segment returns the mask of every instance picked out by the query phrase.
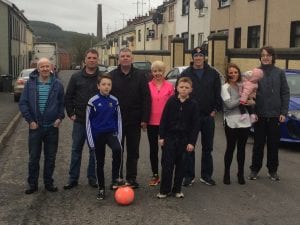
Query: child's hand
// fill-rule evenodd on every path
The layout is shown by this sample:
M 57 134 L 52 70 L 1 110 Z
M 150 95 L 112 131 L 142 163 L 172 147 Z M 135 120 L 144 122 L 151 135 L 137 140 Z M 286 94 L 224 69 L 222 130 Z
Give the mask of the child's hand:
M 194 145 L 190 144 L 188 144 L 186 149 L 188 152 L 192 152 L 194 149 Z
M 159 139 L 158 142 L 160 146 L 163 146 L 164 144 L 164 139 Z

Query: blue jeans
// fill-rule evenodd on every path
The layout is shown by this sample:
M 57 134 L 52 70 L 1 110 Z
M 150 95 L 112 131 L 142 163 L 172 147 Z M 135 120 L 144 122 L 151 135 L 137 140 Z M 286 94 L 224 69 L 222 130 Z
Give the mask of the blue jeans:
M 201 141 L 202 147 L 201 168 L 201 177 L 205 179 L 211 179 L 213 171 L 213 157 L 212 159 L 213 143 L 215 126 L 214 117 L 208 116 L 204 116 L 200 117 L 200 123 Z M 191 152 L 185 152 L 184 161 L 185 161 L 184 166 L 184 172 L 185 170 L 184 177 L 187 179 L 193 179 L 195 176 L 195 151 Z
M 49 186 L 53 185 L 53 178 L 52 178 L 55 166 L 56 155 L 58 147 L 58 139 L 59 135 L 58 128 L 53 127 L 43 128 L 39 127 L 39 128 L 33 130 L 29 129 L 28 145 L 29 149 L 29 158 L 28 169 L 29 175 L 27 180 L 30 187 L 38 187 L 38 182 L 40 165 L 39 164 L 42 148 L 42 144 L 44 151 L 44 169 L 43 174 L 44 182 L 45 186 Z
M 69 183 L 76 182 L 78 182 L 80 171 L 83 147 L 86 140 L 86 131 L 85 124 L 77 123 L 79 122 L 74 122 L 73 125 L 72 138 L 73 144 L 72 142 L 71 162 L 69 172 Z M 89 150 L 89 162 L 87 170 L 87 178 L 89 179 L 96 180 L 95 169 L 95 156 L 94 152 L 90 149 Z

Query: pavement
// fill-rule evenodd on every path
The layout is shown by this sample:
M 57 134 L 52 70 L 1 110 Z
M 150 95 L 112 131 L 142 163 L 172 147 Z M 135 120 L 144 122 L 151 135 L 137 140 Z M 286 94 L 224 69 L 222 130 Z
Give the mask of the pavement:
M 21 117 L 21 115 L 19 111 L 18 104 L 17 102 L 14 102 L 13 93 L 7 92 L 0 92 L 0 150 L 2 150 L 5 146 L 10 136 L 14 131 L 15 128 L 18 123 L 18 122 Z

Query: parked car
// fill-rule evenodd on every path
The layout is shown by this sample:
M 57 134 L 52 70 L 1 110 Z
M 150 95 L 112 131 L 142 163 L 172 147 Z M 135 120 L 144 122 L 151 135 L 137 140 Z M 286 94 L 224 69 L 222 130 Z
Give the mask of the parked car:
M 179 66 L 181 67 L 176 67 L 172 68 L 169 72 L 168 71 L 165 77 L 165 79 L 172 83 L 174 86 L 174 88 L 177 80 L 177 79 L 182 72 L 183 71 L 187 68 L 189 67 L 187 66 Z
M 107 72 L 111 72 L 113 70 L 117 68 L 117 66 L 108 66 L 107 68 Z
M 146 76 L 148 80 L 151 80 L 152 79 L 151 68 L 151 64 L 152 66 L 151 62 L 147 61 L 136 61 L 134 62 L 133 63 L 133 67 L 134 67 L 143 71 L 144 71 Z
M 73 68 L 76 70 L 80 70 L 81 68 L 81 66 L 79 65 L 77 65 Z
M 280 140 L 283 142 L 295 142 L 300 143 L 300 70 L 286 70 L 286 76 L 287 80 L 290 90 L 290 96 L 289 109 L 288 114 L 284 123 L 281 123 L 280 129 L 280 133 L 281 137 Z
M 14 95 L 14 101 L 17 102 L 18 102 L 23 91 L 25 83 L 26 83 L 29 78 L 29 74 L 35 70 L 36 69 L 33 68 L 29 69 L 25 69 L 21 71 L 17 79 L 14 84 L 14 91 L 13 89 Z
M 100 72 L 107 72 L 107 66 L 99 64 L 98 67 Z

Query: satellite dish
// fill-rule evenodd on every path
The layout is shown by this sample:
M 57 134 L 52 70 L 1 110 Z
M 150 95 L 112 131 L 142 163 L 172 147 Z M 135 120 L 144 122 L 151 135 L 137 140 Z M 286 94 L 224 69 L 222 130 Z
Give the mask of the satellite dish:
M 153 22 L 157 25 L 161 23 L 162 23 L 163 19 L 163 14 L 162 14 L 158 12 L 157 12 L 153 14 L 152 18 Z
M 204 0 L 196 0 L 194 4 L 195 4 L 195 8 L 200 10 L 204 8 L 205 5 Z

